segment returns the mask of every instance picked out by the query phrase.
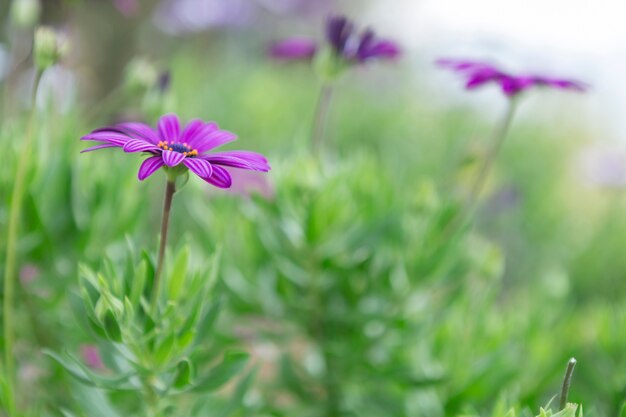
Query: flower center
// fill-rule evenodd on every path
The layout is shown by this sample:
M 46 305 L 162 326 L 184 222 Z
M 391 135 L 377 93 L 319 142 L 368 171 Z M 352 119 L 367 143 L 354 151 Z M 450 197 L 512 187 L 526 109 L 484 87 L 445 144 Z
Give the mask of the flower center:
M 167 141 L 160 141 L 157 146 L 164 150 L 168 150 L 173 151 L 184 154 L 186 156 L 192 157 L 198 155 L 198 151 L 189 147 L 187 143 L 170 143 Z

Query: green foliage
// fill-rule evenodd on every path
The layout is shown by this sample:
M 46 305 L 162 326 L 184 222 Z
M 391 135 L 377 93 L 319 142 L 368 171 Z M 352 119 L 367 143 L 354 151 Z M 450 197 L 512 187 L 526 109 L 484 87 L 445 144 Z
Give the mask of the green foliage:
M 98 344 L 106 371 L 91 369 L 81 359 L 66 351 L 62 355 L 47 350 L 48 355 L 56 361 L 77 380 L 85 385 L 109 391 L 113 396 L 117 392 L 132 392 L 138 400 L 129 412 L 138 413 L 146 407 L 154 407 L 153 411 L 160 413 L 178 402 L 199 404 L 205 400 L 198 396 L 218 390 L 243 371 L 248 360 L 248 354 L 228 351 L 223 355 L 217 350 L 213 327 L 219 310 L 219 296 L 215 289 L 218 272 L 219 253 L 196 269 L 190 265 L 190 248 L 185 245 L 178 250 L 162 284 L 168 288 L 154 309 L 150 303 L 154 268 L 148 256 L 143 256 L 137 263 L 130 255 L 122 268 L 116 268 L 114 263 L 105 258 L 101 274 L 83 265 L 80 274 L 80 295 L 74 303 L 75 313 L 85 329 L 99 339 Z M 132 254 L 136 251 L 130 246 L 128 252 Z M 150 405 L 143 401 L 154 401 Z

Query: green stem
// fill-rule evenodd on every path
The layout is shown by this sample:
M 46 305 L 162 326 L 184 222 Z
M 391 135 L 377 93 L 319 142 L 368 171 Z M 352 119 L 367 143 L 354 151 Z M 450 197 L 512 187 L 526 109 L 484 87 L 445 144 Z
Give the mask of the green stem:
M 8 407 L 11 415 L 15 415 L 15 364 L 13 348 L 15 335 L 13 314 L 14 310 L 15 287 L 16 281 L 18 232 L 26 183 L 26 176 L 33 145 L 34 128 L 36 113 L 36 95 L 43 71 L 37 71 L 33 86 L 31 108 L 22 150 L 19 156 L 15 181 L 11 199 L 6 242 L 6 260 L 4 274 L 4 301 L 3 305 L 4 325 L 4 361 L 5 373 L 10 392 L 9 391 Z
M 445 241 L 453 237 L 472 216 L 477 208 L 480 195 L 493 165 L 507 136 L 509 130 L 517 107 L 515 99 L 510 99 L 507 106 L 505 113 L 500 123 L 494 132 L 492 139 L 491 145 L 477 175 L 474 180 L 466 199 L 465 208 L 460 210 L 448 223 L 442 231 L 440 240 Z M 432 246 L 437 247 L 437 245 Z
M 560 397 L 560 403 L 559 410 L 563 410 L 567 404 L 568 395 L 572 377 L 575 366 L 577 362 L 575 358 L 571 358 L 568 363 L 564 377 L 561 390 Z
M 324 83 L 321 87 L 319 96 L 317 101 L 313 125 L 311 141 L 312 150 L 315 155 L 319 155 L 321 153 L 324 141 L 325 129 L 327 122 L 329 110 L 332 98 L 332 94 L 333 90 L 332 85 L 328 83 Z
M 174 180 L 168 179 L 166 186 L 164 201 L 162 218 L 159 250 L 156 270 L 153 283 L 152 300 L 152 313 L 156 312 L 160 296 L 161 280 L 160 278 L 162 274 L 163 267 L 168 234 L 170 213 L 171 211 L 171 206 L 176 187 Z
M 468 197 L 468 213 L 471 215 L 476 208 L 479 196 L 485 184 L 492 167 L 506 138 L 512 122 L 516 109 L 516 103 L 515 99 L 510 99 L 504 116 L 500 124 L 494 133 L 491 146 L 488 151 L 487 155 L 482 164 L 471 188 Z

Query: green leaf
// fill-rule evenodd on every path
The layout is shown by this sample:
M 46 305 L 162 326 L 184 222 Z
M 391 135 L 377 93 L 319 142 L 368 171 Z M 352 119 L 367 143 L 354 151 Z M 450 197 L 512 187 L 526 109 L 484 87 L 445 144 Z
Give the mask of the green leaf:
M 183 359 L 178 363 L 175 377 L 172 385 L 174 388 L 181 389 L 186 387 L 191 384 L 194 372 L 194 367 L 192 362 L 188 359 Z
M 132 284 L 130 294 L 130 300 L 132 305 L 138 310 L 137 308 L 139 305 L 140 299 L 145 290 L 145 286 L 147 281 L 147 274 L 148 268 L 147 263 L 145 259 L 143 259 L 138 266 L 133 274 L 134 278 Z
M 196 343 L 200 343 L 206 339 L 213 329 L 215 323 L 218 317 L 221 310 L 222 300 L 220 299 L 216 301 L 204 315 L 199 324 L 197 328 Z
M 120 327 L 117 320 L 115 316 L 111 310 L 107 310 L 105 314 L 103 319 L 104 329 L 107 336 L 110 340 L 119 343 L 122 341 L 122 335 Z
M 156 349 L 154 358 L 158 365 L 163 365 L 168 363 L 172 356 L 173 351 L 176 344 L 176 338 L 174 334 L 170 334 L 158 345 Z
M 189 248 L 186 244 L 178 253 L 174 264 L 172 273 L 169 274 L 168 285 L 168 291 L 167 298 L 171 300 L 176 300 L 178 299 L 185 284 L 188 266 L 189 254 Z
M 243 370 L 248 360 L 249 356 L 247 353 L 239 352 L 230 352 L 225 354 L 223 360 L 209 371 L 207 376 L 198 380 L 193 386 L 192 391 L 197 392 L 209 392 L 219 388 Z

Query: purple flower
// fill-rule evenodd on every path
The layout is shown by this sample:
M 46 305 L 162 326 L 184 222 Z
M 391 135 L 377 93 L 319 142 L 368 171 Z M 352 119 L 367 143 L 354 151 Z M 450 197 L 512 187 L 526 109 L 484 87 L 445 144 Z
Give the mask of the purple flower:
M 142 152 L 151 155 L 142 164 L 138 173 L 139 180 L 145 180 L 162 166 L 167 170 L 177 168 L 188 169 L 210 184 L 220 188 L 229 188 L 232 183 L 231 176 L 224 167 L 266 172 L 270 170 L 267 159 L 258 153 L 246 151 L 231 151 L 208 153 L 212 150 L 236 139 L 233 133 L 220 129 L 215 122 L 204 122 L 198 119 L 192 120 L 181 130 L 179 118 L 172 113 L 161 117 L 156 130 L 146 124 L 133 122 L 98 129 L 80 139 L 85 140 L 102 142 L 81 152 L 86 152 L 104 148 L 119 147 L 128 153 Z
M 87 366 L 92 369 L 97 370 L 102 370 L 105 368 L 98 347 L 94 345 L 87 344 L 80 346 L 80 352 L 83 359 Z
M 361 64 L 371 60 L 380 59 L 393 59 L 400 55 L 400 49 L 396 43 L 388 40 L 378 39 L 372 29 L 367 29 L 358 34 L 353 23 L 344 16 L 330 16 L 326 24 L 326 41 L 336 56 L 342 58 L 350 63 Z M 296 37 L 273 44 L 269 53 L 275 58 L 289 60 L 310 59 L 322 49 L 319 43 L 311 39 Z
M 499 85 L 503 92 L 508 97 L 513 97 L 522 92 L 535 87 L 543 86 L 558 89 L 567 89 L 582 92 L 588 89 L 586 85 L 577 81 L 529 74 L 525 75 L 516 75 L 510 74 L 499 69 L 496 66 L 483 62 L 467 60 L 447 59 L 441 59 L 436 62 L 439 66 L 450 69 L 460 74 L 466 81 L 465 87 L 469 90 L 477 88 L 489 83 L 494 83 Z

